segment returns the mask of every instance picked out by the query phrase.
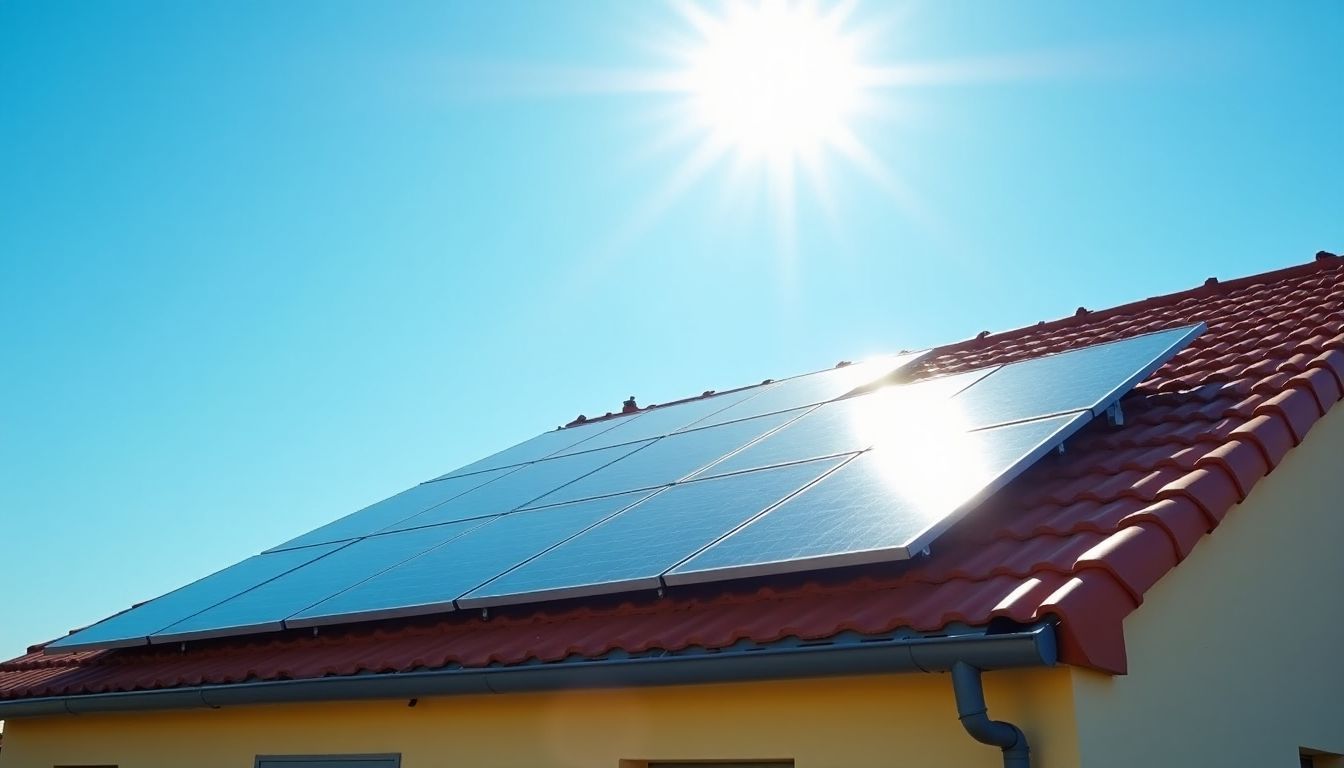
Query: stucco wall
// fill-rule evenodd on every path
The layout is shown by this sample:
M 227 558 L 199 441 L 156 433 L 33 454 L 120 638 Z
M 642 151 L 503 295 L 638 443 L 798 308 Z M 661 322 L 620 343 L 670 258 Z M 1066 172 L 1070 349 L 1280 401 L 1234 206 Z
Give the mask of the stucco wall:
M 1001 766 L 1000 751 L 971 741 L 959 725 L 947 675 L 910 674 L 863 679 L 859 678 L 628 690 L 421 699 L 413 709 L 405 701 L 193 710 L 152 714 L 85 715 L 10 721 L 0 764 L 4 768 L 111 763 L 126 768 L 250 768 L 258 753 L 403 753 L 403 767 L 468 766 L 475 768 L 620 768 L 622 760 L 793 758 L 799 768 L 917 765 L 923 768 Z M 1019 722 L 1032 738 L 1042 768 L 1077 766 L 1068 670 L 989 673 L 985 677 L 990 714 Z
M 1229 514 L 1216 531 L 1202 540 L 1190 557 L 1149 591 L 1142 606 L 1125 621 L 1130 674 L 1114 678 L 1081 670 L 1073 671 L 1083 768 L 1173 765 L 1296 767 L 1299 746 L 1344 754 L 1344 407 L 1338 407 L 1311 430 L 1305 440 Z M 1322 759 L 1317 766 L 1340 764 Z

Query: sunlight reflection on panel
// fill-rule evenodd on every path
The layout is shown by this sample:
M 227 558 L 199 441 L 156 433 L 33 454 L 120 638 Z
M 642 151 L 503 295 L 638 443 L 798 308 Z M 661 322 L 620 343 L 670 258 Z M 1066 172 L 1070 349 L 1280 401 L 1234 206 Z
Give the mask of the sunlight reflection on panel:
M 879 447 L 890 450 L 902 451 L 923 442 L 944 440 L 943 433 L 963 433 L 967 427 L 967 416 L 953 396 L 983 378 L 992 369 L 986 369 L 926 380 L 913 384 L 885 388 L 866 397 L 864 407 L 851 413 L 850 430 L 859 437 L 860 448 Z
M 888 386 L 876 391 L 824 404 L 797 420 L 706 469 L 700 476 L 711 476 L 846 453 L 855 453 L 877 445 L 900 440 L 911 433 L 912 426 L 918 428 L 943 415 L 954 428 L 959 427 L 963 417 L 949 413 L 948 401 L 954 395 L 987 375 L 992 368 L 927 380 L 916 384 Z
M 892 494 L 903 496 L 918 508 L 938 513 L 964 500 L 967 488 L 978 489 L 989 474 L 981 443 L 965 431 L 966 417 L 955 400 L 935 391 L 914 394 L 896 389 L 880 393 L 880 406 L 871 409 L 871 417 L 854 426 L 874 448 L 868 462 L 873 465 Z
M 800 493 L 758 517 L 666 574 L 665 582 L 673 585 L 789 571 L 907 559 L 918 553 L 979 499 L 992 493 L 1087 421 L 1089 413 L 1074 413 L 973 432 L 945 432 L 930 423 L 921 436 L 906 443 L 894 442 L 860 455 Z

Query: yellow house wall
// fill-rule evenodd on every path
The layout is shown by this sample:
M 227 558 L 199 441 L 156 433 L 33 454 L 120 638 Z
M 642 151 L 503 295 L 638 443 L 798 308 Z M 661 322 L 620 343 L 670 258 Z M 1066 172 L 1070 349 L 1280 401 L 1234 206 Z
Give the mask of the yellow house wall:
M 1115 678 L 1082 670 L 1073 671 L 1083 767 L 1183 765 L 1297 767 L 1299 746 L 1344 754 L 1344 407 L 1339 407 L 1313 428 L 1306 438 L 1177 568 L 1149 591 L 1142 606 L 1125 621 L 1130 674 Z M 1339 761 L 1319 760 L 1318 765 L 1340 765 Z
M 958 723 L 948 675 L 910 674 L 875 677 L 610 690 L 421 699 L 413 709 L 404 701 L 262 706 L 136 714 L 88 715 L 11 720 L 7 725 L 0 768 L 70 765 L 118 765 L 124 768 L 250 768 L 257 754 L 401 753 L 403 767 L 468 766 L 475 768 L 641 768 L 644 760 L 794 759 L 798 768 L 853 768 L 900 765 L 967 768 L 1001 766 L 1000 750 L 973 742 Z M 1060 768 L 1077 765 L 1069 671 L 1058 669 L 986 673 L 986 694 L 992 715 L 1019 723 L 1032 739 L 1039 767 Z

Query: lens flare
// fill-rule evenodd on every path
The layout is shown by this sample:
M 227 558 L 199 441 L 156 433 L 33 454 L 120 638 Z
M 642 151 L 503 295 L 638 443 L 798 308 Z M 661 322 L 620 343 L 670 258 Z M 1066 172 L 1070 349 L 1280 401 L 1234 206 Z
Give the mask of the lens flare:
M 701 44 L 690 53 L 685 84 L 692 98 L 696 121 L 716 142 L 731 147 L 748 157 L 782 161 L 814 153 L 843 139 L 860 103 L 861 74 L 855 42 L 840 32 L 840 14 L 822 15 L 814 6 L 771 2 L 733 7 L 721 18 L 701 19 Z

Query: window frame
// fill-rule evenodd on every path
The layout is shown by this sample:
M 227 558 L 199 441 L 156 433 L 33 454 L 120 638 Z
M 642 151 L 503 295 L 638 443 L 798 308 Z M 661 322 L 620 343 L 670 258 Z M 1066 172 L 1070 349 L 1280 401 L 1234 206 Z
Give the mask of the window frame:
M 293 764 L 297 768 L 301 768 L 305 765 L 319 762 L 334 763 L 364 761 L 388 761 L 389 768 L 401 768 L 401 753 L 361 753 L 357 754 L 345 753 L 338 754 L 260 754 L 255 756 L 253 768 L 264 768 L 263 762 L 270 764 Z

